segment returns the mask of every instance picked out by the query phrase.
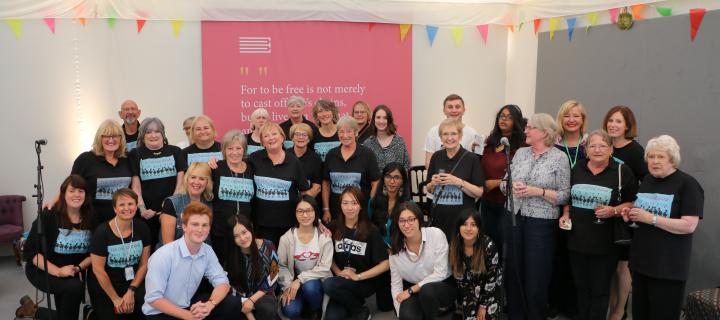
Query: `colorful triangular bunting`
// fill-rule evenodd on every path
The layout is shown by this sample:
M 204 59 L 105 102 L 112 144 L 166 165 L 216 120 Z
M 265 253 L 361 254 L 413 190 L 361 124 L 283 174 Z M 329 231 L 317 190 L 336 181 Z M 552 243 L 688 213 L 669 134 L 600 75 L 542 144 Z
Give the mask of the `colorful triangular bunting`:
M 462 36 L 464 29 L 465 28 L 461 27 L 457 26 L 459 27 L 453 27 L 452 30 L 454 40 L 456 47 L 460 47 L 461 46 Z
M 108 26 L 110 29 L 114 28 L 116 20 L 116 18 L 114 17 L 109 17 L 108 19 L 107 17 L 107 22 Z
M 55 18 L 43 18 L 44 21 L 53 34 L 55 34 Z
M 16 39 L 20 39 L 22 35 L 22 24 L 23 24 L 22 20 L 13 18 L 9 18 L 11 19 L 5 19 L 6 24 L 9 26 L 15 35 Z
M 550 39 L 552 40 L 554 39 L 554 35 L 555 31 L 556 30 L 560 20 L 557 18 L 551 18 L 549 19 L 549 23 Z
M 570 18 L 569 18 L 566 20 L 568 28 L 568 38 L 571 43 L 572 39 L 576 22 L 576 18 L 574 17 Z
M 612 8 L 610 9 L 608 9 L 610 17 L 611 23 L 613 24 L 617 24 L 617 20 L 620 8 Z
M 644 4 L 638 4 L 636 5 L 632 5 L 631 8 L 633 15 L 633 19 L 637 21 L 640 21 L 645 19 L 645 14 L 644 12 L 648 5 Z
M 487 43 L 488 31 L 488 25 L 486 24 L 482 25 L 478 25 L 477 28 L 480 34 L 482 39 L 485 44 Z
M 368 28 L 369 32 L 371 30 L 375 27 L 376 23 L 372 22 L 368 23 Z
M 657 12 L 662 16 L 666 17 L 672 15 L 672 8 L 662 7 L 656 7 Z
M 400 38 L 401 42 L 403 42 L 405 38 L 411 27 L 411 24 L 401 24 L 399 25 L 400 33 Z
M 146 22 L 146 20 L 141 19 L 137 19 L 139 20 L 136 20 L 137 28 L 137 33 L 139 34 L 142 30 L 143 29 Z
M 432 47 L 433 44 L 439 28 L 437 26 L 427 25 L 426 28 L 426 30 L 429 42 L 431 47 Z
M 537 35 L 539 29 L 541 25 L 542 19 L 534 19 L 534 33 Z
M 77 19 L 82 26 L 85 26 L 87 22 L 86 18 L 82 17 L 81 17 L 77 18 Z
M 171 24 L 175 38 L 179 38 L 181 29 L 183 25 L 183 20 L 171 20 Z
M 596 25 L 598 20 L 598 12 L 587 13 L 586 15 L 588 22 L 585 31 L 587 33 L 591 27 Z
M 697 33 L 699 29 L 705 13 L 706 9 L 701 8 L 698 8 L 694 9 L 690 9 L 689 13 L 691 25 L 691 41 L 694 41 L 696 37 Z

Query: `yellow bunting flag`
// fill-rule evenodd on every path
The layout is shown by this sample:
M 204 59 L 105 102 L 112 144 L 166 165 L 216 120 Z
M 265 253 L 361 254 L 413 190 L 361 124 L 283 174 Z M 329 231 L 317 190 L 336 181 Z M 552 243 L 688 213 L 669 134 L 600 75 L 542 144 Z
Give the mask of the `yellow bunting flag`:
M 177 38 L 179 38 L 181 29 L 183 25 L 183 20 L 171 20 L 171 23 L 174 35 Z
M 400 38 L 401 42 L 403 42 L 405 38 L 411 27 L 411 24 L 401 24 L 399 25 L 400 33 Z
M 7 25 L 11 28 L 17 39 L 20 39 L 22 35 L 22 20 L 18 19 L 10 18 L 12 19 L 6 19 L 5 21 Z
M 559 25 L 560 19 L 556 18 L 551 18 L 549 19 L 549 23 L 550 39 L 552 40 L 554 39 L 554 35 L 555 31 Z
M 586 33 L 588 32 L 591 27 L 596 25 L 598 20 L 598 14 L 597 12 L 594 12 L 586 14 L 586 17 L 588 22 L 586 28 Z
M 453 27 L 452 30 L 453 36 L 456 47 L 460 47 L 462 39 L 462 36 L 464 29 L 465 28 L 457 26 L 459 27 Z

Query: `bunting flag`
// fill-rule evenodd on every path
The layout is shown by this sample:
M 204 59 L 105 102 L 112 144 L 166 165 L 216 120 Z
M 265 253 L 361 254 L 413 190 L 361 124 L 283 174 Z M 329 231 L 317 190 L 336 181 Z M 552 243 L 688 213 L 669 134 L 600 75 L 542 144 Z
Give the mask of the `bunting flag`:
M 486 24 L 482 25 L 480 25 L 476 26 L 476 27 L 479 32 L 484 44 L 488 43 L 487 42 L 488 32 L 488 25 Z
M 433 44 L 439 28 L 437 26 L 427 25 L 426 28 L 426 30 L 429 42 L 431 47 L 432 47 Z
M 515 30 L 515 29 L 511 13 L 507 13 L 503 18 L 503 22 L 510 32 L 514 32 Z
M 597 12 L 587 13 L 586 15 L 588 22 L 587 26 L 586 27 L 585 32 L 588 33 L 591 27 L 596 25 L 598 20 L 598 14 Z
M 453 27 L 452 30 L 453 35 L 456 47 L 460 47 L 462 38 L 462 36 L 464 29 L 463 27 Z
M 568 38 L 571 43 L 572 39 L 576 22 L 577 19 L 574 17 L 570 18 L 569 18 L 566 20 L 568 28 Z
M 525 22 L 525 15 L 523 11 L 520 11 L 518 21 L 519 19 L 518 31 L 521 31 L 523 26 Z
M 107 17 L 107 22 L 108 26 L 110 29 L 114 28 L 115 22 L 116 22 L 116 18 L 114 17 L 109 17 L 108 19 Z
M 86 18 L 82 17 L 81 17 L 77 18 L 77 19 L 82 26 L 85 26 L 87 21 Z
M 696 37 L 697 33 L 699 29 L 705 13 L 706 9 L 701 8 L 698 8 L 694 9 L 690 9 L 689 13 L 691 25 L 691 31 L 690 29 L 691 37 L 691 41 L 695 42 L 694 41 Z
M 644 4 L 638 4 L 636 5 L 632 5 L 631 8 L 633 15 L 634 20 L 641 21 L 645 19 L 645 17 L 644 12 L 648 5 Z
M 171 23 L 174 35 L 177 38 L 179 38 L 181 29 L 183 25 L 183 20 L 171 20 Z
M 146 20 L 141 19 L 137 19 L 139 20 L 136 20 L 137 28 L 137 33 L 140 34 L 140 33 L 144 27 Z
M 11 19 L 5 19 L 6 24 L 9 26 L 15 35 L 16 39 L 20 39 L 22 35 L 22 24 L 23 24 L 22 20 L 13 18 L 9 18 Z
M 55 34 L 55 18 L 43 18 L 44 21 L 53 34 Z
M 369 22 L 371 23 L 368 23 L 368 31 L 372 30 L 375 26 L 377 24 L 373 22 Z
M 656 7 L 657 12 L 662 16 L 664 17 L 671 16 L 672 14 L 672 8 L 662 7 Z
M 551 18 L 549 19 L 549 23 L 550 39 L 552 40 L 554 39 L 554 35 L 555 31 L 557 28 L 560 20 L 557 18 Z
M 400 33 L 400 38 L 401 42 L 403 42 L 405 38 L 411 27 L 411 24 L 401 24 L 399 25 Z
M 539 29 L 541 25 L 542 19 L 534 19 L 534 33 L 537 35 Z
M 612 24 L 617 24 L 617 20 L 619 12 L 619 8 L 614 8 L 607 10 L 609 11 L 610 19 Z

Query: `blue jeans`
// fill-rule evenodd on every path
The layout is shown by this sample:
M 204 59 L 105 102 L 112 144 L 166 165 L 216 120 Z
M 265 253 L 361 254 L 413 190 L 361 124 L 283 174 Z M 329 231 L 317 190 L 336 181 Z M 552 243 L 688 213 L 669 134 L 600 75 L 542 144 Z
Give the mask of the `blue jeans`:
M 548 288 L 552 272 L 554 251 L 556 246 L 558 225 L 558 219 L 546 219 L 527 217 L 517 215 L 517 228 L 512 227 L 508 217 L 506 234 L 508 241 L 505 248 L 507 256 L 505 273 L 509 315 L 509 319 L 525 319 L 532 320 L 545 319 L 548 300 Z
M 295 299 L 291 301 L 286 305 L 282 307 L 282 311 L 285 316 L 289 318 L 295 318 L 300 316 L 304 308 L 306 307 L 313 311 L 321 310 L 324 294 L 322 284 L 322 282 L 318 279 L 308 281 L 301 285 L 296 295 Z

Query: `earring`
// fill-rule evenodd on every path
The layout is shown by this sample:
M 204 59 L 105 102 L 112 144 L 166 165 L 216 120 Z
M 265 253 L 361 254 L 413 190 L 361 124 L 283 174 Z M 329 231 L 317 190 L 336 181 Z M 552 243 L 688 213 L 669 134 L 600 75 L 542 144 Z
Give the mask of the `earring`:
M 383 195 L 386 196 L 387 196 L 387 189 L 385 185 L 383 185 L 382 192 Z

